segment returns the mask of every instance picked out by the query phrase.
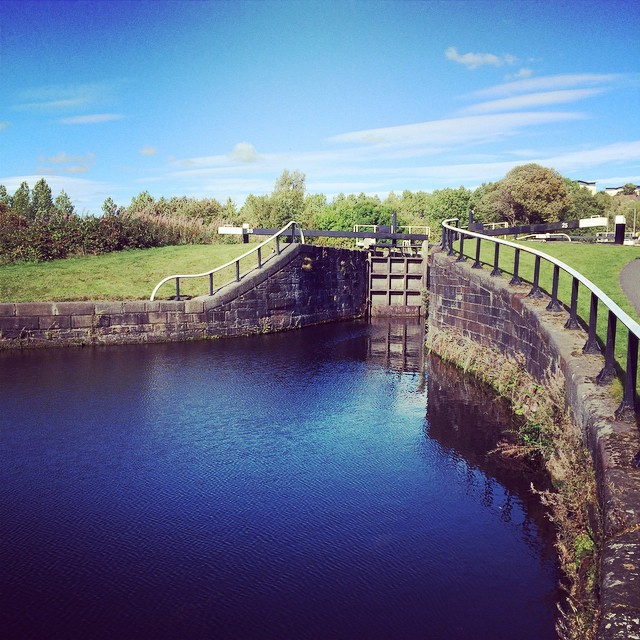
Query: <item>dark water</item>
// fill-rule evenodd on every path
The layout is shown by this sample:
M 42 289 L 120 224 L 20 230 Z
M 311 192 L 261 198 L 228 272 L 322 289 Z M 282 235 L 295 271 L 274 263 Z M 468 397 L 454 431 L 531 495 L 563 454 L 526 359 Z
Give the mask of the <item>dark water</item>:
M 1 428 L 0 506 L 1 566 L 0 636 L 4 638 L 74 638 L 493 639 L 553 639 L 557 574 L 550 531 L 540 507 L 528 490 L 531 478 L 502 466 L 488 452 L 507 425 L 504 410 L 490 395 L 438 361 L 423 360 L 420 327 L 382 324 L 346 323 L 271 336 L 201 343 L 0 354 Z

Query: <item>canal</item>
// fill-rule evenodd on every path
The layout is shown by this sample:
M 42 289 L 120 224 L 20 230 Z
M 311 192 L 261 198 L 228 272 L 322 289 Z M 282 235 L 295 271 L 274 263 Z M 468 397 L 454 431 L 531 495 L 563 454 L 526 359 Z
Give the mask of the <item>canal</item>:
M 0 353 L 0 451 L 0 537 L 2 544 L 0 631 L 5 638 L 108 638 L 449 639 L 553 639 L 559 577 L 553 547 L 553 532 L 529 483 L 543 485 L 544 479 L 505 465 L 488 452 L 512 425 L 506 409 L 485 389 L 436 359 L 425 358 L 420 324 L 383 321 L 333 324 L 275 335 L 192 343 Z

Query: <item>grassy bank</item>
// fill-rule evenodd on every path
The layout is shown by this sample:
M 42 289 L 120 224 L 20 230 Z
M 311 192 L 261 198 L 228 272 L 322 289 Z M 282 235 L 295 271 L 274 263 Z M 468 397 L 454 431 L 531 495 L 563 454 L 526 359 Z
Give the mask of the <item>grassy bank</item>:
M 0 302 L 69 301 L 100 300 L 147 299 L 158 282 L 165 277 L 177 273 L 187 274 L 204 272 L 230 261 L 248 251 L 248 245 L 238 244 L 223 245 L 186 245 L 116 252 L 103 255 L 72 258 L 42 263 L 28 262 L 0 267 Z M 208 292 L 208 278 L 181 282 L 181 295 L 201 295 Z M 174 284 L 169 282 L 159 292 L 159 298 L 168 298 L 175 293 Z M 233 268 L 229 268 L 224 275 L 216 276 L 215 285 L 221 284 L 234 277 Z M 243 269 L 256 262 L 253 258 L 243 261 Z

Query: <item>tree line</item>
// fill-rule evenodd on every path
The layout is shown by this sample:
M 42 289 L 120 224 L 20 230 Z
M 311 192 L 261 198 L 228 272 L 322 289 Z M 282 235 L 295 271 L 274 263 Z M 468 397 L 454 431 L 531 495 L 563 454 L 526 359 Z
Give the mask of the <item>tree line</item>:
M 406 190 L 399 194 L 392 192 L 385 198 L 363 194 L 339 194 L 330 201 L 324 194 L 307 194 L 305 175 L 298 171 L 285 170 L 277 180 L 271 194 L 249 195 L 240 209 L 230 198 L 224 203 L 212 198 L 163 197 L 156 199 L 145 190 L 134 197 L 128 206 L 118 206 L 110 197 L 105 200 L 100 215 L 79 215 L 65 191 L 61 191 L 55 198 L 45 179 L 40 179 L 32 189 L 24 181 L 12 196 L 0 184 L 0 265 L 28 259 L 38 261 L 127 249 L 191 243 L 235 242 L 235 237 L 217 235 L 218 226 L 246 224 L 257 227 L 280 228 L 294 218 L 305 228 L 349 231 L 357 224 L 389 225 L 395 211 L 399 225 L 429 226 L 437 238 L 442 220 L 456 216 L 465 225 L 472 209 L 478 221 L 529 224 L 595 216 L 630 215 L 638 202 L 634 185 L 626 185 L 621 195 L 611 196 L 603 192 L 594 194 L 577 182 L 564 178 L 555 170 L 535 164 L 526 164 L 514 168 L 500 181 L 484 184 L 473 190 L 463 187 L 438 189 L 431 192 Z

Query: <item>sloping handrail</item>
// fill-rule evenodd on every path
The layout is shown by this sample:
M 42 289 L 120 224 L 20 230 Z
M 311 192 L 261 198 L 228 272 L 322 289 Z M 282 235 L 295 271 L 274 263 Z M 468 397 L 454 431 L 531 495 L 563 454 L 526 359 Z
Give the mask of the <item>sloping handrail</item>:
M 628 330 L 626 365 L 624 371 L 624 386 L 623 399 L 615 414 L 617 419 L 624 419 L 634 415 L 636 410 L 636 392 L 638 368 L 638 346 L 640 339 L 640 324 L 631 317 L 597 286 L 576 270 L 561 261 L 538 250 L 459 227 L 457 218 L 451 218 L 443 221 L 442 248 L 448 251 L 448 255 L 455 255 L 453 244 L 455 238 L 459 238 L 458 261 L 466 260 L 464 253 L 464 237 L 476 239 L 475 261 L 471 268 L 481 269 L 480 250 L 482 240 L 492 242 L 495 246 L 492 276 L 498 276 L 502 273 L 499 267 L 499 251 L 501 244 L 515 249 L 513 275 L 510 284 L 520 284 L 524 282 L 519 275 L 519 260 L 521 250 L 535 256 L 534 279 L 528 296 L 534 298 L 544 297 L 539 286 L 540 265 L 543 259 L 553 265 L 553 275 L 551 297 L 546 309 L 555 312 L 565 310 L 558 298 L 558 286 L 560 269 L 572 277 L 572 288 L 571 301 L 568 307 L 569 317 L 565 325 L 565 329 L 576 329 L 580 327 L 577 314 L 578 290 L 581 283 L 591 294 L 587 340 L 582 351 L 588 354 L 601 353 L 597 340 L 597 321 L 598 303 L 602 302 L 608 311 L 607 335 L 605 347 L 605 362 L 603 368 L 596 378 L 598 384 L 608 383 L 616 377 L 615 360 L 615 344 L 617 324 L 619 320 Z
M 279 256 L 280 252 L 279 240 L 290 228 L 291 232 L 292 241 L 295 241 L 297 227 L 302 244 L 304 241 L 304 234 L 301 225 L 295 221 L 290 222 L 266 240 L 247 252 L 223 265 L 206 272 L 195 274 L 177 274 L 166 277 L 157 284 L 150 297 L 150 301 L 153 301 L 159 289 L 167 282 L 174 279 L 176 280 L 176 294 L 175 299 L 180 299 L 180 280 L 185 279 L 205 277 L 209 276 L 209 295 L 213 295 L 213 275 L 217 272 L 221 271 L 235 264 L 236 268 L 236 276 L 235 280 L 239 281 L 241 277 L 240 270 L 240 260 L 244 259 L 252 254 L 257 252 L 258 260 L 257 268 L 262 268 L 262 262 L 261 249 L 270 242 L 276 240 L 276 252 Z

